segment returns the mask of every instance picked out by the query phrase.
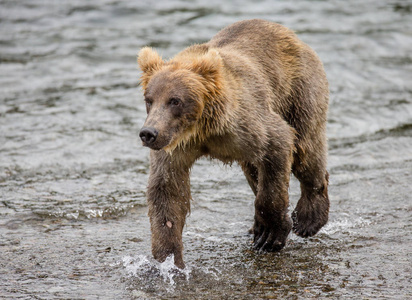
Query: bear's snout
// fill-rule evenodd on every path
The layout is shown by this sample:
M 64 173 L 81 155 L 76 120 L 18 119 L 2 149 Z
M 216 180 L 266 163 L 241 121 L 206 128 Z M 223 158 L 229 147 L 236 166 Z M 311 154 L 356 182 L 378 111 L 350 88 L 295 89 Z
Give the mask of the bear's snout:
M 151 147 L 156 140 L 158 135 L 158 131 L 155 128 L 151 127 L 143 127 L 141 130 L 139 135 L 142 141 L 144 146 L 146 146 Z

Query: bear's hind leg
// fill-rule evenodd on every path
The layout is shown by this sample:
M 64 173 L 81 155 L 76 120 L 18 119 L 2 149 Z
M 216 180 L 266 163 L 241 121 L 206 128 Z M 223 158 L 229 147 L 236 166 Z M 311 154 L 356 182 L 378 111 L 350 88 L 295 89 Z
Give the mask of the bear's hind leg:
M 328 196 L 328 173 L 326 170 L 326 158 L 327 154 L 326 145 L 326 141 L 319 141 L 319 143 L 313 143 L 312 147 L 303 147 L 298 145 L 297 152 L 294 156 L 293 171 L 294 174 L 300 182 L 301 192 L 301 196 L 292 214 L 293 226 L 293 231 L 298 235 L 302 237 L 309 237 L 314 235 L 328 222 L 329 206 L 330 204 Z

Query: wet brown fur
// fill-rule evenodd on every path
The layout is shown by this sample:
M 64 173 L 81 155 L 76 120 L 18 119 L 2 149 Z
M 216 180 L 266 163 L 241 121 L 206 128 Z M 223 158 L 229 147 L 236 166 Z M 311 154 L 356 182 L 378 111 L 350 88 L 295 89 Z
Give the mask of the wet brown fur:
M 165 61 L 150 48 L 143 48 L 139 53 L 138 62 L 142 72 L 141 82 L 148 105 L 148 116 L 144 127 L 156 128 L 159 134 L 155 142 L 151 144 L 151 165 L 147 197 L 152 234 L 152 251 L 155 258 L 162 261 L 169 255 L 174 254 L 176 266 L 184 267 L 182 252 L 182 232 L 190 205 L 190 168 L 198 157 L 207 156 L 219 159 L 226 163 L 235 161 L 239 163 L 256 197 L 255 203 L 254 244 L 256 248 L 268 251 L 277 251 L 284 247 L 288 235 L 292 227 L 296 234 L 305 237 L 314 235 L 328 221 L 329 203 L 327 191 L 328 179 L 326 168 L 327 151 L 326 124 L 328 101 L 328 85 L 322 64 L 312 49 L 298 39 L 292 31 L 278 24 L 261 20 L 248 20 L 236 23 L 222 30 L 208 43 L 192 46 L 184 50 L 169 61 Z M 293 223 L 287 213 L 289 177 L 291 170 L 301 183 L 302 195 L 292 215 Z M 176 107 L 170 104 L 172 97 L 182 101 Z

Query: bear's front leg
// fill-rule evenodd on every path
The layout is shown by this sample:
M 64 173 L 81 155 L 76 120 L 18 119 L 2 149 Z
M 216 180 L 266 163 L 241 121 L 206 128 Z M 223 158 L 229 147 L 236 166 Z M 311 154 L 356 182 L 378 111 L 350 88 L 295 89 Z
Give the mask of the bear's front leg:
M 290 161 L 287 157 L 280 157 L 268 159 L 260 166 L 258 176 L 258 189 L 255 202 L 255 220 L 253 229 L 254 235 L 254 247 L 259 250 L 266 251 L 279 251 L 285 246 L 287 237 L 292 227 L 292 221 L 288 214 L 288 189 L 289 183 Z
M 177 267 L 184 268 L 183 254 L 182 233 L 185 222 L 186 216 L 190 209 L 190 201 L 191 197 L 190 193 L 189 170 L 190 166 L 185 163 L 188 162 L 177 159 L 180 155 L 172 156 L 163 151 L 153 151 L 152 149 L 150 159 L 151 166 L 147 194 L 147 198 L 149 209 L 148 213 L 150 218 L 152 238 L 152 253 L 155 259 L 162 262 L 170 255 L 174 255 L 174 262 Z

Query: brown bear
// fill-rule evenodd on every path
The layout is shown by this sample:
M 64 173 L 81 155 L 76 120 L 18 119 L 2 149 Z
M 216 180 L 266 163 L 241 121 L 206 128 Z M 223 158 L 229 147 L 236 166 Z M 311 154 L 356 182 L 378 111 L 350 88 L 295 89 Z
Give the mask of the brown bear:
M 265 251 L 278 251 L 284 247 L 291 228 L 299 236 L 306 237 L 314 235 L 327 223 L 329 210 L 328 187 L 326 126 L 329 94 L 328 85 L 323 66 L 315 52 L 286 27 L 265 20 L 245 20 L 234 24 L 222 30 L 207 43 L 190 46 L 166 62 L 151 48 L 145 47 L 139 52 L 138 63 L 142 71 L 141 81 L 148 115 L 140 134 L 143 145 L 152 149 L 150 155 L 150 171 L 147 194 L 152 235 L 152 253 L 157 261 L 164 261 L 168 255 L 174 255 L 175 265 L 184 269 L 182 234 L 191 199 L 189 173 L 192 165 L 201 156 L 219 159 L 225 163 L 236 162 L 240 165 L 255 196 L 254 235 L 254 248 Z M 291 170 L 300 182 L 301 196 L 291 218 L 288 214 L 288 189 Z

